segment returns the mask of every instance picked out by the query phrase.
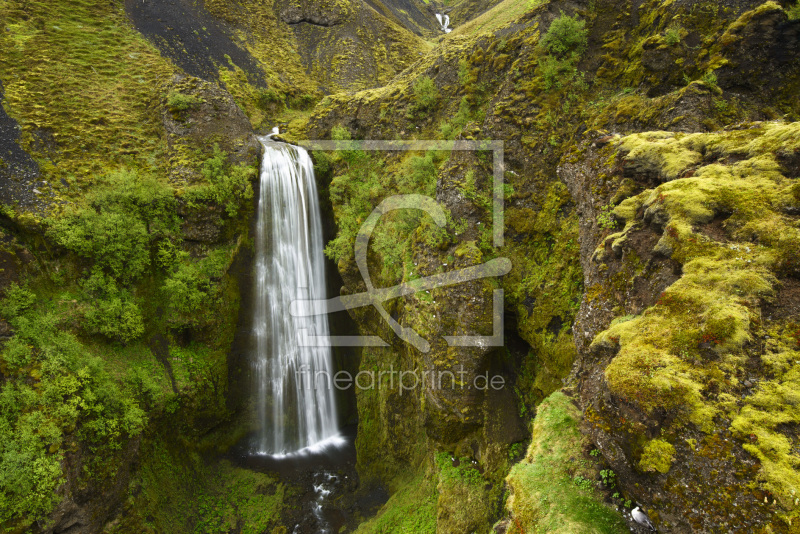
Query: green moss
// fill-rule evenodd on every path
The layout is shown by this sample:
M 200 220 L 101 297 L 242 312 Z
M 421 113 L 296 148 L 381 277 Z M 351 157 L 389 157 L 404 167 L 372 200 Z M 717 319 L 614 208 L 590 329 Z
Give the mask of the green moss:
M 81 0 L 67 4 L 52 4 L 47 2 L 3 3 L 0 7 L 0 17 L 9 29 L 0 35 L 0 55 L 5 93 L 4 107 L 11 116 L 18 120 L 22 128 L 21 146 L 34 156 L 53 190 L 52 200 L 79 198 L 83 195 L 78 184 L 92 183 L 93 177 L 124 162 L 148 167 L 160 165 L 152 159 L 164 149 L 160 117 L 152 107 L 159 101 L 161 88 L 176 71 L 130 24 L 118 3 Z
M 356 534 L 367 534 L 391 532 L 410 532 L 426 534 L 433 534 L 437 532 L 436 516 L 438 496 L 435 480 L 432 476 L 423 472 L 400 487 L 390 498 L 375 517 L 359 525 Z
M 656 471 L 663 474 L 668 472 L 675 458 L 675 447 L 671 444 L 658 438 L 647 443 L 644 448 L 639 464 L 639 468 L 644 471 Z
M 759 475 L 760 480 L 779 498 L 783 507 L 790 510 L 797 506 L 797 494 L 800 489 L 800 458 L 795 451 L 795 442 L 792 436 L 780 431 L 783 425 L 795 425 L 800 419 L 798 392 L 800 385 L 800 368 L 797 364 L 800 353 L 796 344 L 792 343 L 791 330 L 783 334 L 785 346 L 795 345 L 795 350 L 791 350 L 768 354 L 765 359 L 776 377 L 764 382 L 752 396 L 747 397 L 744 405 L 732 421 L 731 428 L 739 436 L 746 440 L 744 448 L 759 460 L 762 465 Z
M 626 137 L 620 144 L 620 148 L 625 156 L 626 161 L 635 162 L 635 168 L 637 172 L 658 174 L 663 181 L 669 181 L 677 178 L 688 169 L 702 161 L 701 146 L 695 145 L 693 136 L 684 137 L 670 132 L 650 132 Z
M 209 464 L 194 450 L 180 447 L 163 436 L 152 436 L 142 444 L 142 465 L 130 484 L 128 497 L 124 503 L 125 513 L 107 529 L 110 533 L 139 532 L 163 532 L 190 533 L 227 531 L 234 528 L 244 533 L 255 534 L 282 527 L 281 513 L 290 508 L 298 497 L 296 489 L 283 483 L 275 476 L 236 467 L 225 461 Z
M 557 391 L 541 403 L 534 423 L 531 444 L 524 460 L 514 466 L 506 480 L 512 493 L 506 504 L 513 517 L 508 532 L 514 534 L 539 532 L 556 533 L 615 533 L 626 532 L 627 528 L 621 516 L 602 502 L 598 491 L 590 484 L 575 484 L 574 479 L 596 480 L 600 471 L 586 462 L 579 461 L 588 445 L 586 438 L 581 435 L 579 428 L 581 415 L 570 399 Z
M 794 272 L 793 252 L 800 235 L 795 223 L 783 214 L 781 207 L 793 203 L 792 180 L 783 176 L 774 156 L 780 150 L 795 150 L 800 144 L 800 123 L 765 123 L 741 130 L 711 134 L 637 134 L 619 141 L 630 167 L 673 177 L 670 181 L 622 202 L 615 212 L 629 227 L 643 216 L 662 222 L 665 231 L 656 247 L 682 263 L 682 276 L 662 294 L 655 305 L 627 322 L 615 322 L 593 340 L 593 347 L 620 348 L 604 375 L 612 392 L 650 412 L 659 407 L 677 415 L 672 431 L 691 423 L 706 432 L 715 432 L 720 416 L 732 421 L 731 430 L 745 440 L 744 447 L 761 461 L 760 481 L 789 510 L 796 491 L 798 457 L 790 450 L 791 439 L 777 429 L 791 421 L 797 421 L 788 392 L 795 378 L 789 363 L 796 348 L 785 320 L 770 337 L 777 339 L 760 354 L 761 361 L 772 369 L 755 394 L 738 404 L 731 401 L 739 386 L 737 374 L 747 357 L 749 344 L 766 335 L 759 310 L 760 303 L 773 297 L 777 278 Z M 666 472 L 671 446 L 657 439 L 646 446 L 639 467 Z M 726 240 L 718 241 L 703 233 L 702 227 L 724 213 Z M 709 387 L 715 388 L 715 394 L 709 395 Z

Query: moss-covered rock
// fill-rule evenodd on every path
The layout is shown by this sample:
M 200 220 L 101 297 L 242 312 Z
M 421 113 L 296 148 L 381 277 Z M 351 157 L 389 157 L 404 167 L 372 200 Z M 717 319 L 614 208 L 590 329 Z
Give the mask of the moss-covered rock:
M 620 513 L 603 502 L 603 494 L 597 489 L 600 472 L 594 456 L 589 455 L 589 440 L 580 432 L 582 413 L 569 398 L 559 391 L 551 395 L 541 403 L 534 423 L 530 445 L 524 459 L 514 466 L 506 479 L 511 493 L 506 504 L 512 518 L 506 521 L 508 533 L 542 532 L 563 533 L 615 533 L 627 531 Z M 608 474 L 603 478 L 612 486 L 612 475 Z
M 770 307 L 781 287 L 796 276 L 794 261 L 787 258 L 798 239 L 795 217 L 787 214 L 786 207 L 796 202 L 791 193 L 792 179 L 783 175 L 775 155 L 783 150 L 795 151 L 798 123 L 762 123 L 712 134 L 651 133 L 628 136 L 614 142 L 615 149 L 592 150 L 582 163 L 564 165 L 562 175 L 574 189 L 608 171 L 611 184 L 622 184 L 625 175 L 646 187 L 668 181 L 621 202 L 612 212 L 622 231 L 601 233 L 589 223 L 582 235 L 584 270 L 589 291 L 579 314 L 580 327 L 589 337 L 575 336 L 581 350 L 577 386 L 591 415 L 593 438 L 615 470 L 622 474 L 623 487 L 640 501 L 650 500 L 659 510 L 657 521 L 676 527 L 686 523 L 699 530 L 708 529 L 708 513 L 728 514 L 736 524 L 770 525 L 774 532 L 788 529 L 793 517 L 795 462 L 786 446 L 792 439 L 789 428 L 776 421 L 790 421 L 791 411 L 779 410 L 792 375 L 788 360 L 797 351 L 790 335 L 791 319 L 762 320 L 762 309 Z M 635 255 L 648 264 L 674 262 L 676 274 L 656 299 L 643 307 L 615 292 L 615 275 Z M 735 476 L 757 478 L 748 487 L 737 486 Z M 756 415 L 769 404 L 778 420 Z M 707 501 L 708 495 L 718 494 L 723 487 L 726 499 Z M 597 218 L 601 211 L 587 202 L 585 210 Z M 674 492 L 683 485 L 696 484 L 693 492 Z M 704 514 L 685 514 L 702 502 Z M 637 279 L 625 279 L 630 290 L 636 291 Z M 768 508 L 763 496 L 784 508 Z M 695 481 L 699 470 L 706 480 L 698 487 Z M 661 495 L 653 486 L 671 492 L 666 500 Z M 718 467 L 711 468 L 705 459 L 714 459 Z M 642 270 L 643 282 L 653 274 Z

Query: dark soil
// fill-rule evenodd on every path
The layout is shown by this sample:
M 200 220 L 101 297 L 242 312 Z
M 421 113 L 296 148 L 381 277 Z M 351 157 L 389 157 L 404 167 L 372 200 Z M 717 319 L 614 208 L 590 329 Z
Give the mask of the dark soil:
M 778 290 L 774 301 L 764 307 L 765 318 L 771 321 L 796 320 L 800 320 L 800 280 L 788 278 L 780 281 L 780 286 Z
M 717 242 L 726 243 L 730 241 L 725 226 L 725 222 L 728 218 L 729 214 L 725 215 L 721 215 L 716 217 L 709 223 L 699 228 L 694 229 L 695 231 L 703 234 Z
M 232 30 L 219 20 L 211 16 L 201 5 L 197 5 L 189 0 L 125 0 L 125 9 L 134 26 L 157 47 L 164 56 L 172 60 L 188 74 L 211 81 L 218 81 L 217 65 L 228 65 L 227 54 L 233 62 L 247 73 L 250 83 L 260 86 L 265 86 L 265 74 L 253 57 L 235 42 Z
M 2 105 L 4 92 L 1 80 L 0 82 L 0 203 L 8 205 L 17 204 L 21 207 L 32 207 L 36 205 L 36 197 L 33 191 L 40 173 L 38 163 L 19 146 L 20 128 L 17 122 L 7 114 Z

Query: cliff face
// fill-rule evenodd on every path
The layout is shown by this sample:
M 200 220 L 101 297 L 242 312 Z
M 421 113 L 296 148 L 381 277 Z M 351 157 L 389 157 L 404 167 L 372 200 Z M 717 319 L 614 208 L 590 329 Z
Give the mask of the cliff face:
M 295 523 L 301 490 L 274 477 L 235 467 L 217 456 L 247 431 L 246 410 L 235 390 L 243 372 L 235 341 L 251 246 L 249 235 L 260 134 L 278 123 L 288 139 L 503 140 L 502 187 L 494 189 L 496 157 L 488 150 L 344 151 L 313 154 L 336 234 L 326 248 L 350 294 L 366 289 L 354 257 L 354 238 L 367 216 L 386 196 L 424 194 L 443 206 L 444 226 L 417 210 L 387 214 L 375 228 L 366 263 L 377 288 L 505 259 L 513 266 L 509 273 L 387 300 L 387 314 L 431 343 L 426 352 L 400 340 L 373 308 L 352 311 L 362 335 L 380 335 L 390 347 L 363 349 L 359 368 L 384 382 L 357 392 L 359 473 L 363 486 L 382 485 L 393 495 L 379 513 L 359 526 L 359 532 L 619 532 L 629 517 L 618 512 L 640 502 L 662 532 L 791 532 L 796 518 L 797 466 L 798 263 L 800 144 L 800 23 L 795 6 L 747 0 L 712 5 L 698 2 L 464 2 L 437 7 L 410 0 L 81 2 L 53 4 L 2 2 L 0 114 L 0 314 L 0 527 L 51 532 L 165 532 L 238 530 L 278 532 Z M 503 345 L 450 346 L 444 336 L 493 335 L 497 318 L 492 310 L 498 289 L 503 289 Z M 504 196 L 503 246 L 494 247 L 495 193 Z M 451 9 L 454 31 L 442 39 L 431 11 Z M 483 377 L 502 377 L 503 388 L 487 388 Z
M 548 4 L 518 11 L 508 2 L 465 25 L 387 87 L 323 101 L 309 122 L 309 138 L 347 135 L 355 139 L 502 139 L 505 143 L 506 212 L 505 245 L 496 251 L 478 224 L 490 225 L 491 159 L 459 152 L 366 156 L 381 177 L 375 187 L 357 160 L 335 159 L 331 191 L 339 228 L 352 228 L 383 195 L 424 191 L 446 206 L 452 217 L 444 234 L 424 243 L 419 235 L 433 231 L 423 217 L 417 234 L 402 221 L 387 222 L 386 237 L 374 237 L 371 272 L 386 272 L 386 284 L 434 273 L 439 265 L 466 267 L 496 256 L 510 257 L 514 267 L 499 283 L 505 290 L 507 355 L 434 346 L 429 355 L 398 346 L 390 358 L 403 368 L 431 371 L 464 364 L 468 381 L 487 368 L 504 369 L 515 388 L 514 399 L 464 393 L 449 401 L 449 389 L 427 385 L 412 399 L 388 392 L 360 396 L 363 429 L 359 444 L 364 469 L 390 480 L 415 450 L 441 451 L 455 458 L 466 453 L 489 483 L 500 479 L 504 464 L 491 451 L 511 451 L 519 435 L 494 432 L 493 410 L 522 413 L 563 384 L 584 412 L 582 427 L 597 450 L 584 459 L 614 471 L 616 482 L 601 485 L 608 503 L 641 502 L 661 528 L 677 532 L 713 532 L 718 528 L 787 530 L 792 522 L 795 459 L 787 393 L 795 344 L 794 266 L 788 256 L 797 228 L 793 178 L 797 105 L 788 96 L 799 81 L 795 51 L 799 27 L 778 4 L 741 3 L 716 7 L 652 2 L 640 5 Z M 466 285 L 461 289 L 408 297 L 391 305 L 392 315 L 433 335 L 444 333 L 458 313 L 473 321 L 472 310 L 486 306 L 490 289 Z M 509 479 L 515 494 L 506 526 L 513 533 L 534 530 L 550 508 L 537 502 L 536 481 L 520 476 Z M 545 35 L 562 12 L 586 20 L 586 42 L 560 52 Z M 448 503 L 463 490 L 445 483 L 439 470 L 437 530 L 463 532 Z M 363 288 L 350 256 L 334 246 L 328 251 L 338 260 L 348 293 Z M 557 532 L 592 531 L 591 520 L 578 514 L 550 523 Z M 499 510 L 469 506 L 474 528 L 502 515 Z M 387 406 L 424 423 L 424 438 L 416 426 L 396 423 Z M 363 332 L 383 332 L 377 317 L 357 315 Z M 430 173 L 418 172 L 425 157 L 433 164 Z M 536 462 L 539 454 L 532 447 L 527 462 Z M 752 122 L 784 116 L 775 124 Z M 417 449 L 404 444 L 416 434 Z M 404 435 L 402 449 L 390 442 Z M 780 409 L 774 420 L 764 411 Z M 379 366 L 377 355 L 364 361 Z M 379 462 L 377 450 L 390 457 Z
M 791 257 L 798 236 L 797 203 L 790 169 L 777 162 L 796 151 L 798 123 L 750 123 L 720 133 L 683 135 L 665 132 L 638 134 L 614 140 L 602 149 L 589 148 L 578 163 L 566 163 L 560 170 L 588 221 L 603 220 L 596 205 L 614 205 L 612 226 L 603 229 L 588 223 L 580 238 L 587 291 L 574 327 L 580 357 L 574 368 L 574 392 L 585 408 L 585 429 L 620 478 L 621 486 L 638 501 L 653 503 L 659 523 L 675 532 L 712 531 L 718 528 L 762 528 L 773 520 L 777 529 L 789 525 L 773 517 L 793 511 L 795 476 L 790 453 L 794 433 L 778 421 L 788 421 L 792 403 L 786 396 L 793 380 L 790 359 L 797 354 L 795 289 L 797 272 Z M 582 193 L 602 175 L 619 203 Z M 741 480 L 759 482 L 743 488 Z M 681 152 L 689 144 L 699 151 Z

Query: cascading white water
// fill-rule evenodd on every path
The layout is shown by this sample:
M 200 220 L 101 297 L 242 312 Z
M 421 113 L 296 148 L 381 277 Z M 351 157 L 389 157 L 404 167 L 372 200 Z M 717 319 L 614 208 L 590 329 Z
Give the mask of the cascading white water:
M 257 453 L 278 456 L 315 449 L 338 439 L 338 426 L 333 388 L 330 384 L 333 374 L 331 350 L 329 346 L 302 346 L 298 338 L 303 329 L 310 336 L 325 336 L 330 333 L 326 314 L 293 317 L 289 312 L 292 301 L 307 301 L 302 306 L 310 306 L 309 301 L 321 301 L 327 297 L 325 288 L 322 229 L 312 161 L 304 149 L 287 144 L 274 142 L 266 137 L 260 139 L 264 149 L 261 172 L 256 235 L 256 298 L 254 324 L 256 343 L 255 363 L 257 416 L 260 426 L 256 438 L 255 448 Z
M 450 22 L 450 18 L 449 15 L 436 13 L 436 17 L 442 31 L 449 34 L 452 30 L 449 26 Z

